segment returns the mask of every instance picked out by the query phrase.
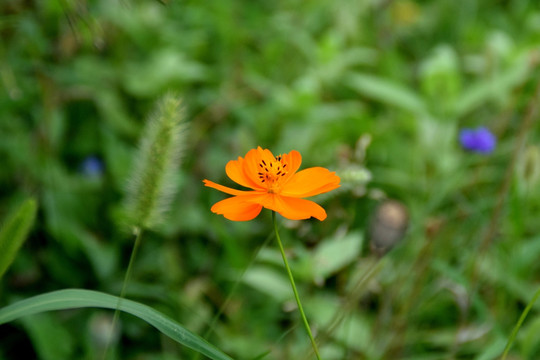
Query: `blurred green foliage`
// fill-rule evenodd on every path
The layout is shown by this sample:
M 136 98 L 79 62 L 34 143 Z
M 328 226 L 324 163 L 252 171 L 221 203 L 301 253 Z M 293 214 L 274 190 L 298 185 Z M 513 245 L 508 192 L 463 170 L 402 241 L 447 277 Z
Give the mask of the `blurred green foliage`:
M 14 260 L 20 248 L 28 236 L 30 230 L 35 220 L 37 209 L 37 205 L 35 199 L 27 199 L 5 223 L 0 230 L 0 279 Z
M 46 1 L 4 0 L 0 6 L 0 218 L 6 219 L 27 195 L 38 198 L 37 224 L 0 283 L 0 306 L 50 290 L 77 287 L 119 294 L 133 239 L 121 227 L 121 203 L 145 120 L 155 101 L 170 90 L 182 94 L 190 127 L 184 160 L 177 180 L 180 189 L 164 227 L 145 235 L 126 297 L 148 304 L 202 336 L 235 358 L 307 359 L 309 349 L 274 242 L 260 248 L 272 231 L 268 212 L 247 223 L 233 223 L 209 212 L 210 205 L 224 196 L 201 186 L 204 178 L 226 184 L 225 164 L 259 145 L 277 154 L 295 149 L 302 153 L 304 166 L 326 166 L 342 175 L 343 187 L 318 199 L 330 214 L 325 221 L 282 222 L 281 231 L 305 305 L 325 359 L 494 359 L 501 353 L 513 325 L 540 284 L 539 155 L 540 127 L 536 116 L 519 136 L 540 78 L 540 8 L 534 0 L 491 1 L 487 0 L 244 1 L 70 0 Z M 102 323 L 111 320 L 109 311 L 85 309 L 47 314 L 0 326 L 0 358 L 97 358 Z M 122 315 L 121 334 L 111 356 L 123 359 L 169 359 L 195 356 L 138 319 Z M 379 260 L 370 251 L 365 234 L 376 204 L 387 197 L 402 200 L 410 214 L 409 230 L 399 246 Z M 489 126 L 500 142 L 490 157 L 463 152 L 456 138 L 460 127 Z M 540 358 L 538 305 L 530 313 L 512 351 L 516 359 Z M 209 323 L 222 310 L 219 317 L 208 333 Z

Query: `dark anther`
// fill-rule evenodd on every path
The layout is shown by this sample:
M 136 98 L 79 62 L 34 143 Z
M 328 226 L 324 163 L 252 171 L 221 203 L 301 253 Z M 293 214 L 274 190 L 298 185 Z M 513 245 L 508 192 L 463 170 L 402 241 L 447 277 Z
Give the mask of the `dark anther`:
M 264 183 L 265 181 L 263 178 L 262 182 Z
M 286 164 L 284 164 L 283 167 L 284 168 L 288 165 Z
M 265 161 L 263 159 L 262 162 L 265 166 L 267 165 Z
M 282 173 L 281 176 L 285 176 L 286 174 L 287 173 Z
M 282 174 L 281 173 L 281 171 L 279 171 L 275 174 L 278 175 Z

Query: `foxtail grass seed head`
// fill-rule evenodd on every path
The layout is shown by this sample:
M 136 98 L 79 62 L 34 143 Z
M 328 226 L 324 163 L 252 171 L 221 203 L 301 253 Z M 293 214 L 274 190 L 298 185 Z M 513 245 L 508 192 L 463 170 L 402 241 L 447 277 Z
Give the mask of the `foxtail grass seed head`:
M 516 168 L 516 172 L 519 183 L 526 189 L 530 189 L 538 185 L 540 181 L 540 147 L 533 145 L 529 145 L 525 150 L 520 157 Z
M 186 126 L 183 120 L 183 113 L 180 99 L 172 94 L 166 94 L 158 103 L 155 111 L 149 116 L 141 139 L 133 173 L 129 181 L 127 189 L 126 206 L 127 218 L 131 227 L 142 229 L 152 228 L 162 223 L 165 213 L 169 210 L 171 202 L 177 190 L 177 182 L 175 177 L 181 158 L 186 137 Z
M 402 203 L 395 200 L 386 200 L 378 206 L 372 219 L 369 229 L 369 233 L 371 250 L 378 256 L 382 256 L 392 249 L 396 244 L 402 240 L 408 227 L 409 221 L 409 217 L 407 209 Z

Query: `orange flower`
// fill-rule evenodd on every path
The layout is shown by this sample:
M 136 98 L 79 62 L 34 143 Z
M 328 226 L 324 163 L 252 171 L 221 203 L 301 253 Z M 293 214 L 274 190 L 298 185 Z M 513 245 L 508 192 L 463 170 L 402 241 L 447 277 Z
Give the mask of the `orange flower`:
M 241 191 L 217 184 L 208 180 L 204 180 L 205 186 L 211 187 L 234 196 L 218 202 L 212 206 L 211 211 L 233 221 L 247 221 L 256 217 L 263 207 L 277 212 L 288 219 L 295 220 L 306 219 L 314 217 L 322 221 L 327 217 L 325 210 L 314 202 L 303 198 L 312 196 L 327 192 L 339 187 L 340 179 L 335 173 L 321 167 L 308 168 L 298 172 L 302 159 L 300 153 L 294 150 L 289 153 L 275 157 L 269 150 L 259 147 L 249 151 L 244 158 L 240 157 L 236 160 L 229 161 L 226 166 L 226 172 L 230 179 L 245 187 L 253 189 L 253 191 Z

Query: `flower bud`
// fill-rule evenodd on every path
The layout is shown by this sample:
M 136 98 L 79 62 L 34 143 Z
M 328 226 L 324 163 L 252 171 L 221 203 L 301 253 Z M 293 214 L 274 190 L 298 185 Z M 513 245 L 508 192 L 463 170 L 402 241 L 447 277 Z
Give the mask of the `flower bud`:
M 380 204 L 377 208 L 370 224 L 369 230 L 370 246 L 372 251 L 378 256 L 382 256 L 392 249 L 404 236 L 408 227 L 409 217 L 407 209 L 401 202 L 394 200 L 386 200 Z

